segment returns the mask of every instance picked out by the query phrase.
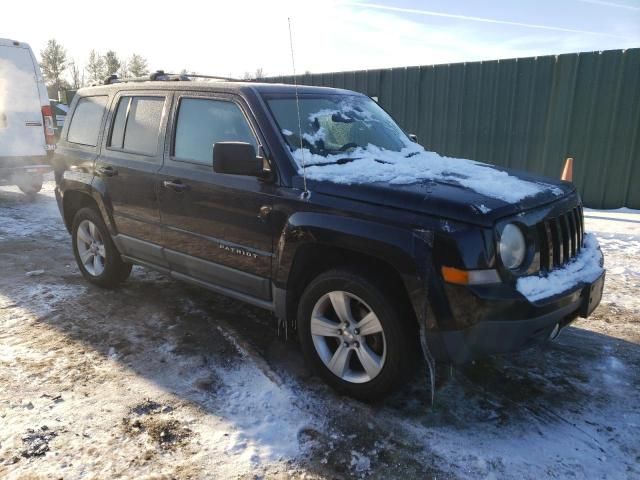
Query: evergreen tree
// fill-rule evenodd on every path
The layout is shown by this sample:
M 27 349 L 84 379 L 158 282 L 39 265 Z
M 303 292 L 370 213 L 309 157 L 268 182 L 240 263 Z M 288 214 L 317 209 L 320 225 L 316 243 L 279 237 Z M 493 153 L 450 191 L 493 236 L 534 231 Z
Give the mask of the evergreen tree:
M 147 60 L 143 57 L 141 55 L 133 54 L 130 59 L 128 63 L 128 68 L 129 72 L 132 77 L 141 77 L 149 74 Z
M 43 74 L 48 85 L 54 87 L 57 91 L 61 91 L 67 85 L 62 76 L 67 66 L 67 61 L 66 50 L 54 39 L 50 39 L 47 43 L 46 48 L 40 52 L 42 59 L 40 66 Z
M 117 57 L 116 53 L 111 50 L 106 52 L 104 59 L 105 63 L 106 76 L 109 76 L 118 72 L 121 67 L 121 63 Z

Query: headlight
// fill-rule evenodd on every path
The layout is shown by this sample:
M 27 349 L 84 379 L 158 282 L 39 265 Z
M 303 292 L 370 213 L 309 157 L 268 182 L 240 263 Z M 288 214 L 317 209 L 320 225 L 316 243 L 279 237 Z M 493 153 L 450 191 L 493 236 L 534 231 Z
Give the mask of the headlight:
M 501 234 L 499 242 L 499 251 L 500 257 L 504 266 L 510 269 L 516 269 L 521 266 L 525 258 L 526 250 L 526 244 L 524 236 L 520 228 L 513 224 L 507 224 Z

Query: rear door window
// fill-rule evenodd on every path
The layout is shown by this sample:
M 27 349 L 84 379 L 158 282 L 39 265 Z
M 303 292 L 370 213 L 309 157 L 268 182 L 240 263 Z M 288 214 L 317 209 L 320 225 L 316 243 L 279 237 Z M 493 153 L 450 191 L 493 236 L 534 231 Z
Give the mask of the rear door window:
M 104 113 L 108 96 L 93 96 L 91 97 L 85 97 L 79 100 L 72 117 L 67 136 L 69 142 L 95 147 L 98 142 L 99 131 Z
M 141 96 L 125 96 L 120 98 L 113 124 L 109 147 L 135 153 L 152 156 L 157 154 L 161 120 L 165 101 L 165 97 Z
M 178 112 L 176 127 L 174 147 L 174 158 L 179 160 L 208 165 L 212 165 L 213 146 L 216 142 L 237 141 L 251 143 L 257 151 L 257 141 L 241 109 L 234 103 L 230 101 L 195 98 L 183 98 L 180 102 Z

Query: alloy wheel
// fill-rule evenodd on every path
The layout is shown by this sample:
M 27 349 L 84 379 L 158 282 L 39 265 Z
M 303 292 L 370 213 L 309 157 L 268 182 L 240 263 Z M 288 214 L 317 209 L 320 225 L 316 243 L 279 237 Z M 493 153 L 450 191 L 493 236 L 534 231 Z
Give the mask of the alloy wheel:
M 386 342 L 382 325 L 375 312 L 361 299 L 355 295 L 345 291 L 332 291 L 320 297 L 313 308 L 310 325 L 310 329 L 315 350 L 326 367 L 335 375 L 345 381 L 353 383 L 364 383 L 373 380 L 383 369 L 386 357 Z
M 80 260 L 83 266 L 88 273 L 93 276 L 99 276 L 104 272 L 106 259 L 106 251 L 103 238 L 97 226 L 89 220 L 84 219 L 77 228 L 76 243 Z

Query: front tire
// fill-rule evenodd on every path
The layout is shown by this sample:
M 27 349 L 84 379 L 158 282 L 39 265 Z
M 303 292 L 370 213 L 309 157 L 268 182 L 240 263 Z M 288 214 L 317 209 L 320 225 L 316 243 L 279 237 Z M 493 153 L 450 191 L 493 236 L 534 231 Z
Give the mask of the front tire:
M 85 279 L 92 283 L 104 288 L 113 288 L 125 280 L 130 274 L 132 265 L 122 260 L 99 213 L 94 208 L 82 208 L 75 214 L 72 229 L 72 239 L 74 255 L 79 268 Z
M 412 320 L 399 296 L 391 294 L 392 289 L 383 287 L 360 273 L 346 270 L 333 270 L 320 275 L 312 281 L 302 294 L 298 309 L 298 331 L 304 356 L 315 372 L 339 392 L 366 401 L 378 400 L 398 387 L 413 373 L 416 364 L 417 338 L 410 322 Z

